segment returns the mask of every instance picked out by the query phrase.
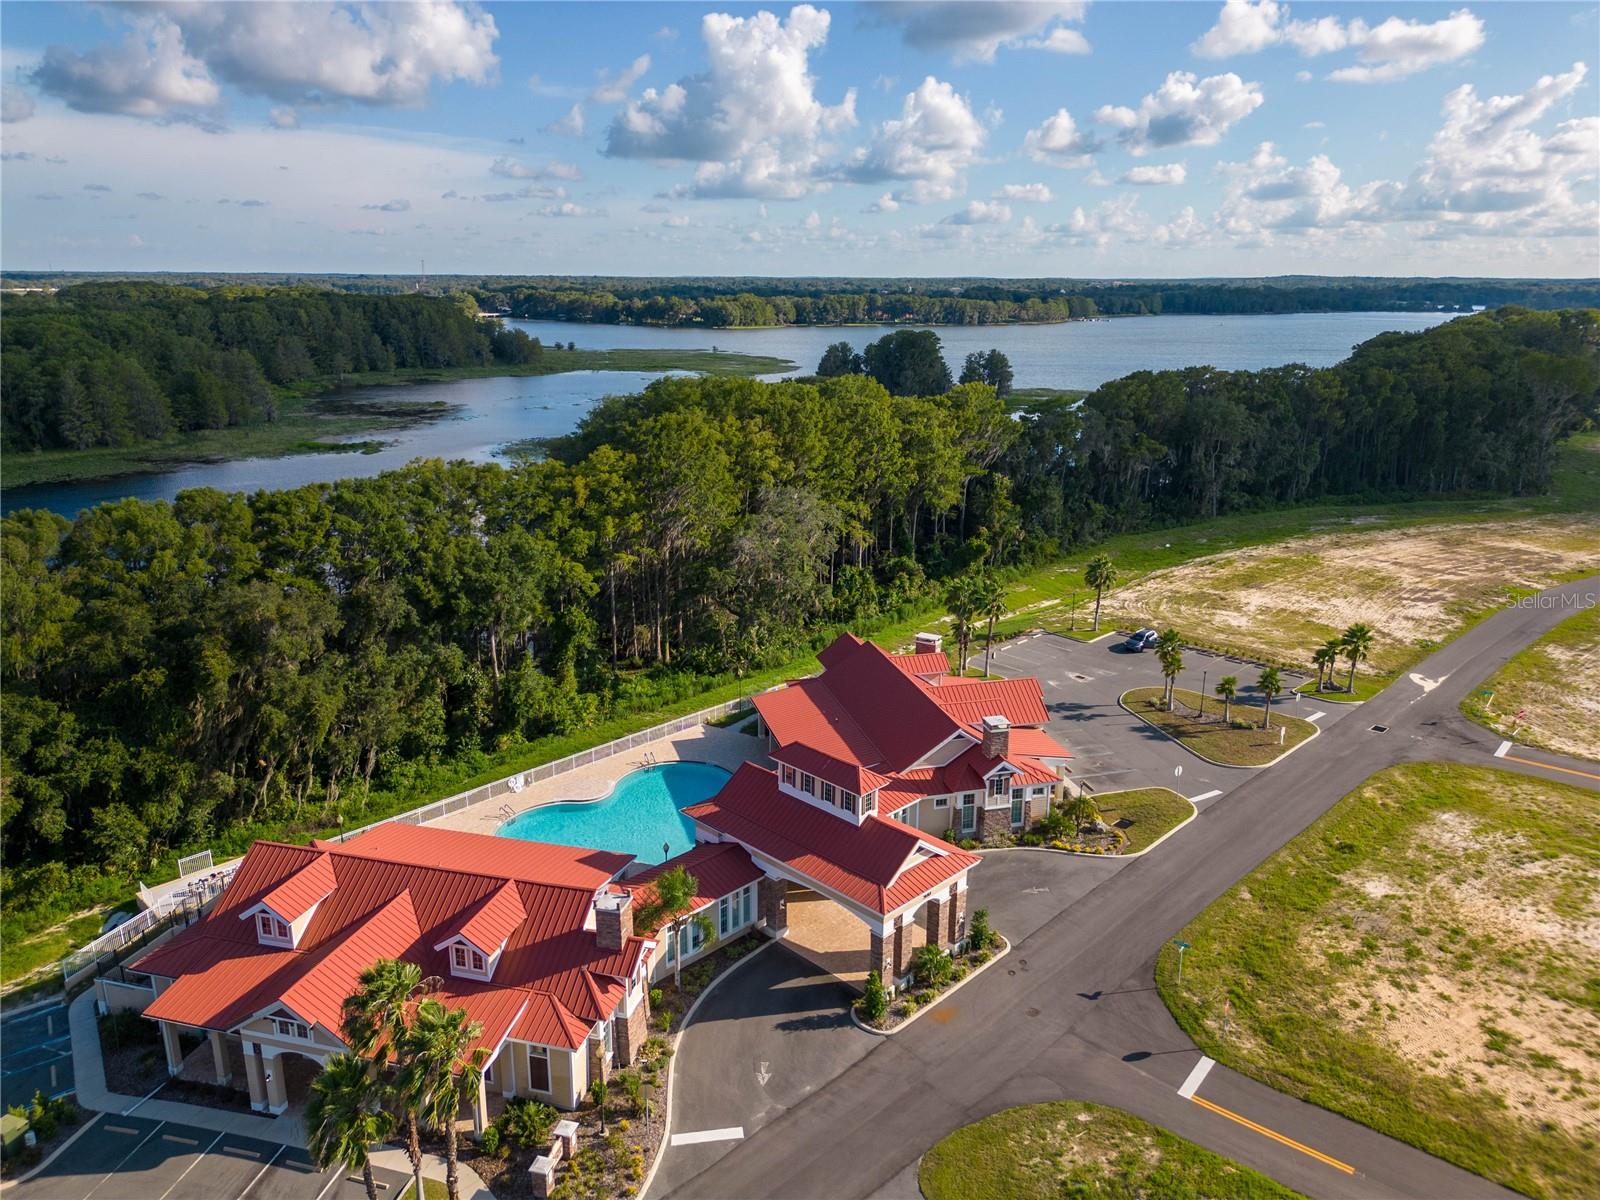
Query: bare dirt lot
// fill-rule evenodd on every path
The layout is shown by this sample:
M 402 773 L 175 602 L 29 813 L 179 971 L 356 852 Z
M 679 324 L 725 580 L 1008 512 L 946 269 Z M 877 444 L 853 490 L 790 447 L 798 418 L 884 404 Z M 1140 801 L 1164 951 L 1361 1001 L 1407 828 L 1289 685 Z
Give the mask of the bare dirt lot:
M 1313 649 L 1355 622 L 1367 623 L 1377 635 L 1367 668 L 1386 675 L 1403 669 L 1473 618 L 1503 601 L 1510 589 L 1539 589 L 1586 569 L 1600 569 L 1600 517 L 1584 516 L 1365 531 L 1348 529 L 1215 555 L 1145 576 L 1107 598 L 1107 608 L 1119 626 L 1175 627 L 1188 639 L 1222 649 L 1284 662 L 1308 663 Z
M 1470 717 L 1522 743 L 1600 762 L 1600 604 L 1594 604 L 1574 614 L 1502 667 L 1463 707 Z

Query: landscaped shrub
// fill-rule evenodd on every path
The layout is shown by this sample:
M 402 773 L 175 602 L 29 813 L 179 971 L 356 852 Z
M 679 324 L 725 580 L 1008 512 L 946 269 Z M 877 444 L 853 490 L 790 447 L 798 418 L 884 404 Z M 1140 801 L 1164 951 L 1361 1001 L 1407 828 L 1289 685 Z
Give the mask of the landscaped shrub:
M 490 1124 L 483 1132 L 480 1138 L 480 1145 L 485 1155 L 492 1157 L 497 1157 L 501 1146 L 501 1134 L 498 1126 Z
M 949 955 L 934 944 L 925 944 L 916 951 L 911 960 L 912 976 L 919 988 L 940 988 L 949 983 L 953 969 L 953 964 Z
M 663 1001 L 664 995 L 663 989 L 656 987 L 649 990 L 649 1003 L 652 1011 L 659 1009 Z
M 552 1107 L 539 1101 L 523 1098 L 510 1101 L 501 1115 L 500 1122 L 504 1137 L 522 1148 L 531 1149 L 545 1146 L 558 1115 Z
M 864 994 L 857 1003 L 861 1016 L 870 1023 L 876 1023 L 882 1020 L 888 1009 L 888 997 L 879 971 L 872 970 L 866 980 Z
M 987 908 L 978 908 L 973 912 L 967 938 L 967 947 L 969 951 L 974 952 L 985 950 L 993 943 L 995 936 L 991 927 Z

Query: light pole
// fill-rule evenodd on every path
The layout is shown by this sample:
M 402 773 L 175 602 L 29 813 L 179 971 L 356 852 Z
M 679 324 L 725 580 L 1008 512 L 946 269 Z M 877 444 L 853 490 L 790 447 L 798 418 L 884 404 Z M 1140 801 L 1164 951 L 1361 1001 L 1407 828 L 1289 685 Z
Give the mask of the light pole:
M 1207 695 L 1207 689 L 1208 669 L 1203 669 L 1202 676 L 1202 687 L 1200 693 L 1200 698 L 1199 713 L 1203 718 L 1205 700 Z
M 1179 956 L 1179 962 L 1177 970 L 1176 983 L 1177 988 L 1181 990 L 1184 955 L 1185 951 L 1190 948 L 1190 944 L 1179 939 L 1173 939 L 1172 944 L 1177 947 Z

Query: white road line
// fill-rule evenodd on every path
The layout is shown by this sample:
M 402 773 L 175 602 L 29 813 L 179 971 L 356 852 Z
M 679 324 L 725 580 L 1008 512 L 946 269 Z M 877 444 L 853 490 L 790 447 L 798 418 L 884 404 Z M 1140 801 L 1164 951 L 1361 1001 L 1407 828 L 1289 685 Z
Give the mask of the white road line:
M 672 1134 L 671 1145 L 676 1146 L 722 1141 L 743 1139 L 745 1135 L 742 1127 L 729 1127 L 725 1128 Z
M 1178 1090 L 1178 1094 L 1181 1098 L 1190 1099 L 1194 1096 L 1204 1081 L 1214 1063 L 1210 1057 L 1202 1056 Z
M 118 1162 L 116 1166 L 99 1180 L 85 1195 L 85 1200 L 112 1178 L 121 1170 L 132 1157 L 140 1149 L 164 1127 L 165 1122 L 160 1122 L 155 1125 L 143 1139 Z M 129 1129 L 120 1129 L 108 1125 L 103 1127 L 109 1132 L 119 1132 L 136 1135 L 138 1131 Z
M 1501 742 L 1493 756 L 1497 758 L 1504 758 L 1513 744 L 1511 740 L 1506 740 Z
M 1309 715 L 1306 719 L 1312 722 L 1316 722 L 1326 715 L 1326 711 L 1319 711 Z
M 224 1136 L 223 1132 L 218 1132 L 212 1142 L 195 1159 L 162 1195 L 162 1200 L 173 1191 L 188 1173 L 194 1169 Z M 164 1140 L 170 1141 L 179 1140 L 170 1135 L 164 1135 Z M 190 1143 L 198 1146 L 197 1141 Z
M 1202 801 L 1207 800 L 1222 794 L 1220 789 L 1214 789 L 1190 798 L 1190 803 L 1197 804 Z
M 256 1184 L 286 1147 L 283 1145 L 279 1145 L 248 1184 L 240 1193 L 241 1200 Z

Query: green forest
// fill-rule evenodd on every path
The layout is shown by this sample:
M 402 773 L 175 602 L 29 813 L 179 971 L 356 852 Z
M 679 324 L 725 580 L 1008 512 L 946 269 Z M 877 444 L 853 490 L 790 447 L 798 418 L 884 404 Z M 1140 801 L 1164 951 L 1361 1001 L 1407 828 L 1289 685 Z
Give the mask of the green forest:
M 277 388 L 359 372 L 536 362 L 542 348 L 525 334 L 475 319 L 475 303 L 418 295 L 367 296 L 309 288 L 219 288 L 206 291 L 158 284 L 92 283 L 50 293 L 6 297 L 0 330 L 0 432 L 5 450 L 133 445 L 182 432 L 264 424 L 277 417 Z
M 171 502 L 118 501 L 67 519 L 41 511 L 16 512 L 0 525 L 5 600 L 0 621 L 0 735 L 7 936 L 36 929 L 63 906 L 108 894 L 164 855 L 252 832 L 301 835 L 360 817 L 373 792 L 406 793 L 441 765 L 691 697 L 711 680 L 789 661 L 836 630 L 929 603 L 949 578 L 978 566 L 1043 562 L 1121 531 L 1315 500 L 1538 492 L 1548 485 L 1556 442 L 1600 416 L 1600 312 L 1505 309 L 1415 333 L 1378 336 L 1334 368 L 1139 373 L 1105 385 L 1080 402 L 1049 400 L 1011 415 L 988 383 L 956 384 L 936 395 L 894 396 L 868 373 L 783 382 L 674 377 L 600 404 L 542 460 L 509 467 L 425 461 L 393 473 L 249 496 L 196 489 Z M 344 354 L 306 341 L 312 360 Z

